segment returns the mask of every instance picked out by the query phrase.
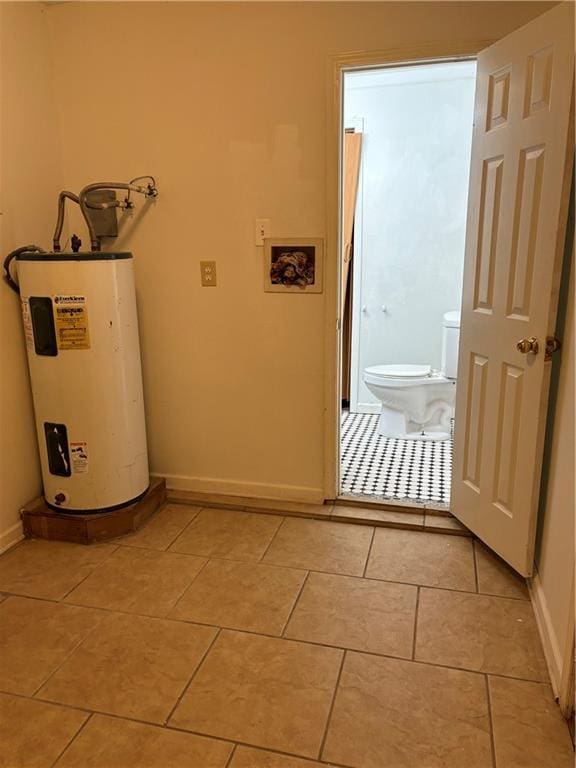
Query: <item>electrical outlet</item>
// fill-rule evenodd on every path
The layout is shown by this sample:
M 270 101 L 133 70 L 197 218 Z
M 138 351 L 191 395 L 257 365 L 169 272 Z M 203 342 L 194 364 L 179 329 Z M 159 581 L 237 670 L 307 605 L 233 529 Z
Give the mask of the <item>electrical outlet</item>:
M 261 218 L 255 220 L 254 240 L 256 246 L 264 246 L 264 238 L 269 238 L 271 235 L 271 220 L 267 218 Z
M 216 265 L 216 261 L 200 261 L 201 281 L 202 286 L 207 287 L 215 287 L 217 284 Z

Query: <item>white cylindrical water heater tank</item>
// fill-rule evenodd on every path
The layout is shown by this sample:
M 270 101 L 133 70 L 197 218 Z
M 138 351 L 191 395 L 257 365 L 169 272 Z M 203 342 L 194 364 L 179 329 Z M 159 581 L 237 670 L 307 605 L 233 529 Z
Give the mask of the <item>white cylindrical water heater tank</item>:
M 23 318 L 45 495 L 48 505 L 63 511 L 87 513 L 118 508 L 136 500 L 146 492 L 149 481 L 141 366 L 132 253 L 93 252 L 89 253 L 25 253 L 17 256 Z
M 458 358 L 460 327 L 460 311 L 448 311 L 443 316 L 442 362 L 442 373 L 448 378 L 453 379 L 457 379 Z

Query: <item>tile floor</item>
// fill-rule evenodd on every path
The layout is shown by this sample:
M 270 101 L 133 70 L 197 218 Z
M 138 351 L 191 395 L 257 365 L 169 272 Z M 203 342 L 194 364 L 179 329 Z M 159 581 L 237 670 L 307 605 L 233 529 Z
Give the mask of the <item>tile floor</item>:
M 341 425 L 341 493 L 345 495 L 362 496 L 382 499 L 408 501 L 417 504 L 432 502 L 449 506 L 452 460 L 452 441 L 403 440 L 382 437 L 378 432 L 378 415 L 354 414 L 343 410 Z
M 23 542 L 0 559 L 0 768 L 403 768 L 570 768 L 574 757 L 567 728 L 553 700 L 532 611 L 524 583 L 484 547 L 469 537 L 242 511 L 167 505 L 139 533 L 105 545 L 85 546 L 35 540 Z

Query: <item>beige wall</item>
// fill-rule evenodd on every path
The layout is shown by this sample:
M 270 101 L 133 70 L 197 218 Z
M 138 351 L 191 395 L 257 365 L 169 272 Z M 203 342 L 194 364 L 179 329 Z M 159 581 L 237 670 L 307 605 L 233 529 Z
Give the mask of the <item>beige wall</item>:
M 120 244 L 135 251 L 151 467 L 178 487 L 312 500 L 323 496 L 324 295 L 270 295 L 262 291 L 262 253 L 253 246 L 253 219 L 270 217 L 274 236 L 325 236 L 326 66 L 331 53 L 416 45 L 420 43 L 498 38 L 547 9 L 541 3 L 237 3 L 58 3 L 49 9 L 64 152 L 64 181 L 73 191 L 96 179 L 127 179 L 143 172 L 156 174 L 161 197 Z M 199 260 L 208 257 L 217 261 L 219 286 L 214 290 L 199 287 Z
M 16 247 L 35 242 L 47 247 L 54 221 L 55 196 L 61 185 L 59 149 L 52 97 L 50 63 L 45 8 L 39 3 L 2 3 L 0 7 L 0 202 L 0 242 L 2 257 Z M 19 507 L 40 493 L 41 485 L 25 351 L 22 333 L 18 296 L 1 283 L 0 291 L 0 551 L 21 538 Z
M 553 677 L 558 682 L 564 661 L 565 645 L 574 615 L 573 592 L 575 555 L 574 551 L 575 463 L 574 429 L 575 421 L 575 385 L 574 268 L 572 263 L 572 269 L 565 330 L 562 336 L 563 346 L 557 386 L 557 398 L 552 428 L 552 439 L 549 465 L 547 473 L 547 486 L 537 551 L 537 576 L 535 580 L 536 596 L 540 599 L 545 625 L 544 630 L 549 636 L 549 661 Z

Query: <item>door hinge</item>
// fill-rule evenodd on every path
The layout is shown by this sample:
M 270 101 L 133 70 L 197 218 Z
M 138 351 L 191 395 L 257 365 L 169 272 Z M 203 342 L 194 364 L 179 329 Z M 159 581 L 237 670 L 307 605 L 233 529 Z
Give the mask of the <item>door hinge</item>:
M 560 349 L 561 345 L 560 340 L 553 336 L 546 336 L 545 353 L 545 362 L 551 361 L 552 355 Z

